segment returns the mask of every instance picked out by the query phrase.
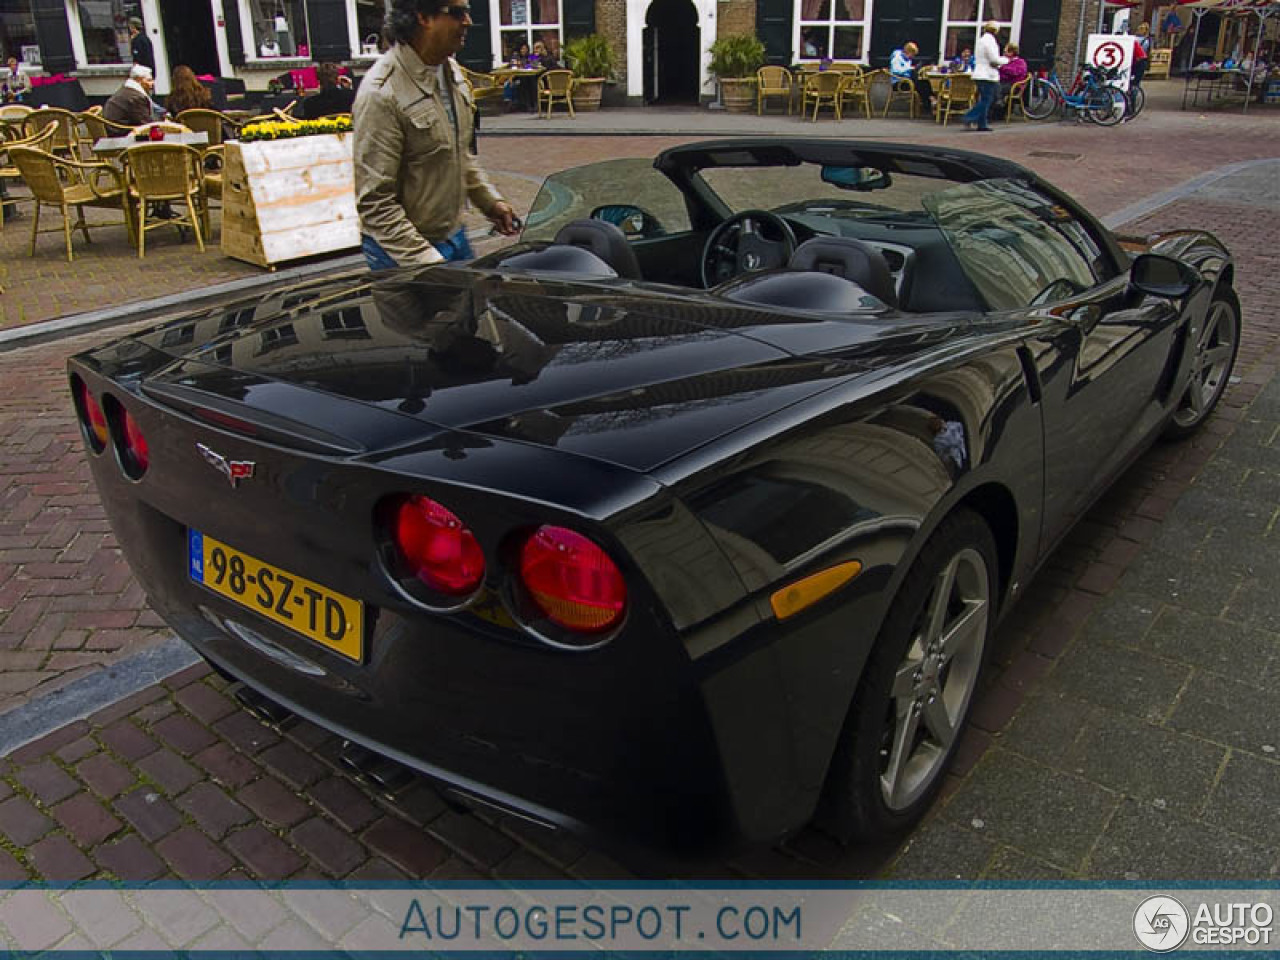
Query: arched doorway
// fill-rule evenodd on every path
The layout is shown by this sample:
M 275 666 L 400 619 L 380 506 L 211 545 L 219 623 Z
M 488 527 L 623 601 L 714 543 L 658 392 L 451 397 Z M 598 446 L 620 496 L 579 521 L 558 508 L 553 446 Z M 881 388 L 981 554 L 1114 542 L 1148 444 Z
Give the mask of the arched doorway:
M 699 92 L 700 31 L 697 12 L 691 0 L 654 0 L 647 10 L 643 38 L 643 70 L 644 98 L 646 102 L 668 104 L 682 103 L 697 104 Z

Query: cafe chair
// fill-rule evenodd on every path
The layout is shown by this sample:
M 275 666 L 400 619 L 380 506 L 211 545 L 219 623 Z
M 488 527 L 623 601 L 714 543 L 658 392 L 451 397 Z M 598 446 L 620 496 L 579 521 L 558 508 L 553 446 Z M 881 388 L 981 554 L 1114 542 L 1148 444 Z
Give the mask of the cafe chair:
M 211 210 L 214 200 L 221 209 L 222 204 L 224 177 L 225 145 L 219 144 L 210 147 L 203 151 L 202 174 L 206 203 Z
M 210 231 L 208 207 L 204 186 L 204 172 L 201 152 L 182 143 L 146 142 L 130 147 L 124 155 L 124 168 L 129 201 L 136 211 L 138 256 L 144 258 L 146 231 L 166 226 L 188 227 L 192 229 L 200 252 L 205 251 L 204 238 Z M 148 224 L 148 204 L 163 202 L 185 207 L 186 214 Z
M 908 102 L 908 109 L 910 118 L 915 119 L 919 116 L 920 106 L 920 99 L 912 80 L 907 78 L 891 78 L 891 83 L 883 112 L 883 116 L 887 117 L 894 104 L 905 98 Z
M 62 231 L 64 235 L 68 262 L 73 262 L 72 234 L 74 229 L 80 229 L 87 243 L 92 241 L 84 214 L 85 206 L 120 211 L 132 242 L 134 232 L 120 171 L 109 164 L 71 161 L 40 150 L 9 145 L 7 151 L 35 200 L 31 241 L 31 255 L 35 256 L 38 233 L 56 232 L 57 228 L 39 229 L 41 207 L 50 206 L 60 208 L 63 220 Z M 70 213 L 74 207 L 77 219 L 73 225 Z
M 571 97 L 573 77 L 571 70 L 561 69 L 546 71 L 538 77 L 538 114 L 542 116 L 542 105 L 546 105 L 546 118 L 550 119 L 554 104 L 558 101 L 565 105 L 571 118 L 575 116 Z
M 975 81 L 970 76 L 963 74 L 952 74 L 938 93 L 938 118 L 945 127 L 951 117 L 965 115 L 977 100 L 977 89 Z
M 461 66 L 462 73 L 470 88 L 476 107 L 481 108 L 500 103 L 504 85 L 490 74 L 477 72 Z
M 56 121 L 58 125 L 50 152 L 68 159 L 74 159 L 79 140 L 77 133 L 77 115 L 63 108 L 45 107 L 31 111 L 23 121 L 24 133 L 29 136 L 43 129 L 50 120 Z
M 842 114 L 845 108 L 851 104 L 856 108 L 860 106 L 868 120 L 872 118 L 872 109 L 870 93 L 870 85 L 862 70 L 846 72 L 839 94 L 841 110 Z
M 0 232 L 3 232 L 4 218 L 4 207 L 16 207 L 18 203 L 28 202 L 31 198 L 23 196 L 14 196 L 7 193 L 7 188 L 10 182 L 22 182 L 21 173 L 8 155 L 9 147 L 26 147 L 47 152 L 56 131 L 56 121 L 50 121 L 45 128 L 32 136 L 0 143 L 0 184 L 6 188 L 6 192 L 0 195 Z
M 813 103 L 813 114 L 811 121 L 816 121 L 819 110 L 825 105 L 832 107 L 837 120 L 843 119 L 840 98 L 841 88 L 845 79 L 843 74 L 830 70 L 808 74 L 805 79 L 802 95 L 802 115 L 807 115 L 809 103 Z
M 792 111 L 793 76 L 786 67 L 770 65 L 759 68 L 757 72 L 757 114 L 762 116 L 765 97 L 785 97 L 786 111 L 789 116 Z
M 1026 96 L 1032 78 L 1028 77 L 1011 85 L 1007 96 L 1005 122 L 1011 122 L 1016 111 L 1021 115 L 1021 119 L 1025 122 L 1029 119 L 1025 110 Z
M 214 109 L 193 108 L 177 113 L 176 121 L 192 131 L 206 133 L 209 146 L 221 144 L 224 140 L 235 136 L 239 125 L 229 116 Z
M 99 111 L 85 111 L 76 115 L 79 151 L 83 159 L 89 160 L 93 159 L 93 145 L 103 139 L 131 135 L 135 132 L 132 127 L 112 122 L 102 117 Z
M 13 139 L 23 136 L 22 125 L 25 118 L 32 112 L 34 108 L 21 104 L 0 105 L 0 133 Z

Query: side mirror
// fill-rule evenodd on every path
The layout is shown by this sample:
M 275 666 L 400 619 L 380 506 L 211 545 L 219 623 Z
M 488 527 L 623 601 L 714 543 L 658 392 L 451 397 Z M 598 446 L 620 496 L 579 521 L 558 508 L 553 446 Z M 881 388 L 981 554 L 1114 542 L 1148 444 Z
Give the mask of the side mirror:
M 1179 260 L 1156 254 L 1141 254 L 1132 262 L 1130 273 L 1130 287 L 1146 295 L 1164 298 L 1181 299 L 1191 293 L 1202 281 L 1200 274 L 1193 268 Z
M 892 183 L 891 175 L 886 171 L 871 167 L 853 167 L 825 165 L 821 169 L 821 178 L 823 182 L 841 189 L 867 192 L 889 188 Z
M 666 232 L 657 217 L 640 207 L 628 204 L 610 204 L 595 208 L 590 214 L 590 219 L 600 220 L 611 223 L 619 227 L 628 239 L 644 239 L 662 235 Z

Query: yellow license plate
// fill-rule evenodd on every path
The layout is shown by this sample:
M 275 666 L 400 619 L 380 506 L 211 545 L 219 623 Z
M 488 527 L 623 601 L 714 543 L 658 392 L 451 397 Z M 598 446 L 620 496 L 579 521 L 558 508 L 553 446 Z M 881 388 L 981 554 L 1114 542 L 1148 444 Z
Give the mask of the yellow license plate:
M 189 575 L 193 581 L 350 659 L 360 661 L 363 655 L 363 604 L 314 582 L 265 563 L 213 538 L 191 529 L 189 533 Z

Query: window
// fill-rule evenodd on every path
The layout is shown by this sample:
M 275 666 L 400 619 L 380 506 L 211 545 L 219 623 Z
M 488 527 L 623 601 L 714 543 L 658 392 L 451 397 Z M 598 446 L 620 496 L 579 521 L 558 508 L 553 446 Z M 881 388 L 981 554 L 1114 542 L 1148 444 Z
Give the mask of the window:
M 502 60 L 509 64 L 514 59 L 531 54 L 536 43 L 542 43 L 552 61 L 560 61 L 561 37 L 561 21 L 560 0 L 499 0 L 499 19 Z M 527 50 L 521 51 L 522 45 L 527 45 Z
M 86 62 L 90 65 L 101 64 L 128 64 L 132 62 L 128 22 L 131 17 L 142 18 L 141 6 L 138 0 L 78 0 L 77 5 L 80 29 L 84 41 Z
M 292 323 L 283 323 L 264 329 L 260 334 L 260 345 L 256 355 L 268 353 L 280 348 L 295 345 L 299 342 Z
M 310 58 L 309 34 L 304 0 L 238 0 L 242 5 L 242 16 L 252 32 L 252 56 L 258 59 L 269 59 L 277 57 L 299 57 Z
M 11 55 L 17 57 L 19 61 L 31 65 L 38 65 L 40 61 L 39 50 L 30 0 L 0 0 L 0 45 L 6 58 Z
M 798 31 L 796 48 L 799 60 L 829 59 L 843 61 L 865 61 L 872 0 L 798 0 Z
M 385 16 L 385 0 L 356 0 L 355 6 L 357 30 L 361 55 L 376 55 Z
M 612 160 L 560 172 L 547 178 L 534 200 L 521 239 L 528 241 L 551 241 L 561 227 L 576 219 L 592 217 L 612 222 L 627 230 L 626 216 L 615 219 L 614 215 L 626 212 L 618 202 L 619 197 L 627 198 L 632 217 L 636 211 L 642 214 L 649 229 L 645 236 L 679 233 L 691 229 L 687 205 L 683 194 L 667 177 L 653 168 L 652 160 L 637 158 Z
M 1017 42 L 1016 26 L 1021 20 L 1021 10 L 1024 0 L 946 0 L 944 11 L 943 38 L 942 50 L 944 59 L 954 59 L 967 50 L 971 53 L 976 46 L 979 30 L 984 23 L 993 20 L 1001 24 L 1001 31 L 998 37 L 1001 48 L 1009 41 Z
M 1085 227 L 1066 209 L 1022 182 L 1002 178 L 953 187 L 925 197 L 925 206 L 943 232 L 966 273 L 993 310 L 1014 309 L 1061 300 L 1093 287 L 1110 272 L 1104 252 Z
M 359 307 L 348 307 L 340 310 L 328 311 L 321 315 L 324 339 L 370 339 L 370 334 L 366 327 L 361 311 Z

